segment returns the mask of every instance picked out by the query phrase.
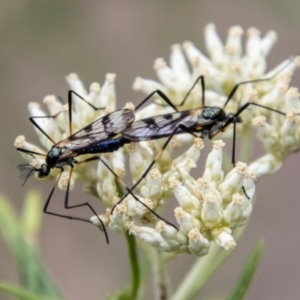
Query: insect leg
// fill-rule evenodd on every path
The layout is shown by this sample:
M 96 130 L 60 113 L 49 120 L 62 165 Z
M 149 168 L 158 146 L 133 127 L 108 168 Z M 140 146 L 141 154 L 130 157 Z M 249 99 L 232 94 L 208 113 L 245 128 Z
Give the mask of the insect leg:
M 77 220 L 90 223 L 90 224 L 94 224 L 88 219 L 81 218 L 77 217 L 74 217 L 70 215 L 59 214 L 57 213 L 51 212 L 47 210 L 51 200 L 56 187 L 62 174 L 62 170 L 60 174 L 54 185 L 48 197 L 44 206 L 43 211 L 44 213 L 60 217 L 65 218 L 72 220 Z M 72 168 L 70 174 L 70 175 L 67 187 L 64 206 L 67 209 L 69 209 L 86 205 L 87 206 L 88 206 L 95 215 L 97 215 L 95 211 L 91 206 L 89 203 L 85 203 L 71 206 L 70 207 L 68 202 L 69 200 L 69 190 L 71 174 L 72 174 Z M 103 230 L 105 234 L 107 244 L 108 242 L 109 244 L 108 236 L 107 232 L 103 223 L 101 219 L 99 218 L 100 223 L 102 224 Z
M 267 78 L 263 78 L 246 81 L 241 82 L 235 85 L 229 94 L 227 98 L 223 107 L 224 108 L 226 107 L 228 103 L 241 85 L 245 85 L 245 84 L 261 82 L 269 81 L 274 78 L 284 70 L 295 58 L 296 57 L 292 57 L 284 66 L 277 71 L 271 76 Z M 259 106 L 258 104 L 257 106 Z M 272 110 L 271 108 L 270 110 Z
M 35 119 L 48 118 L 53 118 L 53 119 L 57 117 L 61 112 L 57 113 L 56 115 L 52 116 L 40 116 L 30 117 L 29 119 L 32 124 L 39 130 L 54 144 L 55 144 L 55 141 L 45 132 L 35 120 Z
M 198 82 L 201 81 L 202 100 L 202 104 L 204 107 L 205 103 L 205 97 L 204 93 L 205 89 L 205 82 L 203 74 L 196 79 L 196 80 L 185 96 L 181 103 L 177 105 L 173 104 L 171 100 L 163 92 L 159 90 L 156 90 L 147 96 L 136 108 L 136 110 L 142 105 L 150 98 L 155 94 L 157 94 L 169 105 L 176 111 L 178 111 L 177 107 L 179 107 L 183 106 L 187 99 Z M 165 106 L 167 105 L 163 105 L 161 106 Z
M 121 185 L 127 190 L 127 193 L 124 197 L 123 195 L 122 199 L 112 208 L 111 215 L 116 206 L 117 205 L 123 201 L 128 195 L 129 194 L 137 201 L 145 207 L 159 219 L 163 221 L 167 224 L 173 227 L 178 231 L 178 229 L 175 225 L 170 222 L 166 220 L 153 210 L 146 204 L 139 200 L 136 195 L 133 194 L 132 189 L 128 188 L 127 186 L 122 179 L 119 178 L 117 174 L 113 171 L 107 163 L 99 157 L 100 161 L 109 169 Z
M 142 105 L 148 101 L 153 95 L 157 94 L 170 106 L 176 111 L 178 111 L 178 109 L 176 107 L 168 97 L 168 96 L 163 93 L 163 92 L 159 90 L 156 90 L 154 91 L 147 96 L 142 102 L 137 105 L 135 110 L 139 109 Z M 165 106 L 164 104 L 163 106 Z
M 41 153 L 25 149 L 17 147 L 16 150 L 21 151 L 19 152 L 23 152 L 33 157 L 34 158 L 35 158 L 34 154 L 46 157 L 46 154 Z
M 96 111 L 104 109 L 104 107 L 96 108 L 98 107 L 96 107 L 81 96 L 79 94 L 72 90 L 69 90 L 68 93 L 68 99 L 69 113 L 68 111 L 69 117 L 69 128 L 70 136 L 72 133 L 72 94 L 76 95 L 78 97 L 88 105 Z M 40 116 L 30 117 L 29 119 L 32 124 L 39 130 L 54 144 L 56 143 L 40 126 L 35 120 L 35 119 L 44 118 L 56 118 L 61 112 L 61 111 L 59 112 L 53 116 Z
M 204 75 L 200 75 L 193 84 L 192 86 L 180 104 L 176 106 L 183 106 L 186 101 L 188 97 L 191 93 L 194 88 L 199 81 L 201 82 L 202 101 L 202 105 L 204 108 L 205 104 L 205 80 Z
M 251 105 L 266 109 L 271 111 L 285 116 L 287 114 L 285 113 L 280 111 L 266 106 L 261 105 L 257 103 L 251 102 L 247 102 L 242 106 L 240 107 L 235 115 L 235 117 L 233 123 L 234 128 L 233 129 L 233 140 L 232 159 L 232 163 L 235 167 L 235 153 L 236 135 L 236 125 L 238 116 L 246 109 Z
M 141 201 L 133 194 L 131 189 L 128 188 L 124 182 L 111 168 L 100 156 L 94 156 L 83 161 L 77 162 L 75 163 L 79 164 L 87 162 L 96 160 L 100 160 L 106 167 L 114 176 L 122 186 L 126 189 L 128 193 L 125 195 L 128 196 L 128 194 L 132 195 L 133 198 L 140 203 L 156 216 L 157 218 L 161 220 L 178 230 L 178 228 L 174 225 L 163 218 L 153 210 L 147 205 Z M 102 224 L 103 225 L 102 220 L 98 218 Z M 124 199 L 125 197 L 121 198 Z M 115 207 L 116 206 L 112 207 L 115 208 Z
M 68 93 L 68 97 L 69 115 L 69 134 L 72 135 L 72 97 L 73 94 L 80 98 L 83 101 L 92 108 L 96 111 L 101 110 L 106 108 L 104 107 L 96 108 L 98 107 L 96 107 L 85 99 L 83 97 L 73 90 L 69 90 Z
M 162 154 L 164 150 L 170 142 L 173 136 L 180 130 L 189 133 L 195 137 L 198 137 L 198 135 L 196 134 L 191 130 L 182 124 L 178 124 L 176 127 L 167 139 L 166 141 L 159 152 L 158 152 L 153 160 L 144 172 L 138 181 L 132 186 L 130 190 L 121 182 L 120 182 L 124 187 L 127 191 L 128 193 L 119 200 L 118 203 L 116 203 L 112 209 L 111 213 L 113 213 L 114 210 L 116 206 L 122 202 L 128 195 L 130 193 L 132 196 L 133 194 L 132 192 L 146 176 L 149 172 L 153 166 L 160 157 Z M 174 225 L 171 226 L 175 227 Z M 152 209 L 151 212 L 153 212 Z

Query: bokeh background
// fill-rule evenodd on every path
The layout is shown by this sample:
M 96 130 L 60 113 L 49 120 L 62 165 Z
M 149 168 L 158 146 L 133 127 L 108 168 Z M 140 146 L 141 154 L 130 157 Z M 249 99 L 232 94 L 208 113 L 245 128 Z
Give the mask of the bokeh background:
M 255 26 L 265 33 L 271 29 L 277 31 L 279 40 L 269 57 L 268 64 L 270 68 L 283 60 L 300 51 L 299 24 L 300 2 L 295 0 L 280 1 L 270 0 L 236 1 L 232 0 L 190 1 L 148 1 L 126 0 L 120 1 L 15 0 L 0 2 L 0 78 L 1 94 L 0 99 L 1 171 L 0 190 L 12 200 L 19 211 L 22 206 L 22 200 L 27 189 L 38 188 L 46 199 L 53 182 L 38 182 L 32 178 L 22 189 L 15 166 L 23 161 L 13 146 L 14 138 L 23 133 L 29 141 L 38 142 L 28 118 L 27 103 L 31 101 L 41 101 L 45 95 L 52 94 L 60 95 L 66 98 L 67 88 L 64 77 L 71 72 L 77 72 L 87 87 L 94 81 L 103 83 L 106 72 L 117 73 L 116 85 L 119 108 L 127 101 L 139 102 L 144 96 L 131 90 L 134 77 L 141 76 L 154 79 L 153 63 L 155 58 L 162 57 L 168 60 L 170 45 L 188 40 L 192 41 L 203 50 L 203 27 L 210 22 L 214 22 L 221 37 L 225 40 L 229 27 L 239 24 L 245 28 Z M 300 156 L 296 153 L 288 158 L 280 171 L 271 176 L 265 177 L 258 183 L 257 201 L 252 216 L 245 233 L 231 257 L 201 292 L 197 299 L 217 293 L 229 291 L 235 282 L 242 266 L 256 242 L 263 237 L 266 245 L 264 255 L 246 299 L 282 299 L 291 300 L 300 298 L 300 258 L 299 254 L 300 240 L 299 236 L 300 220 Z M 107 245 L 98 230 L 88 225 L 44 215 L 40 241 L 40 254 L 67 299 L 104 299 L 108 292 L 128 284 L 130 277 L 124 236 L 109 231 L 111 244 Z M 0 279 L 17 282 L 17 268 L 2 240 L 0 246 Z M 170 265 L 175 285 L 179 282 L 197 257 L 183 255 Z M 63 192 L 58 192 L 52 210 L 63 210 Z M 75 203 L 88 197 L 79 190 L 71 195 Z M 300 71 L 294 77 L 293 84 L 299 87 Z M 12 299 L 1 292 L 0 299 Z M 84 216 L 87 211 L 78 211 Z

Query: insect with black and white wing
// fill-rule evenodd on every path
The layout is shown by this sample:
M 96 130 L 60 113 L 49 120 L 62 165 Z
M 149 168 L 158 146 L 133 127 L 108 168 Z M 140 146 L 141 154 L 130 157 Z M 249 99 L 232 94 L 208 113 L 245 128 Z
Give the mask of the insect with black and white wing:
M 48 176 L 53 168 L 59 169 L 60 173 L 48 197 L 43 210 L 45 213 L 69 219 L 73 219 L 91 223 L 90 220 L 52 212 L 48 211 L 48 207 L 53 194 L 56 187 L 66 166 L 70 167 L 70 174 L 68 178 L 64 207 L 68 209 L 79 207 L 86 206 L 96 215 L 96 213 L 92 206 L 87 202 L 75 205 L 69 205 L 69 194 L 70 182 L 72 175 L 74 165 L 96 160 L 103 160 L 98 156 L 93 156 L 79 162 L 76 157 L 86 154 L 95 154 L 112 152 L 118 149 L 123 145 L 122 143 L 116 144 L 113 138 L 121 133 L 125 128 L 129 126 L 134 122 L 135 118 L 133 110 L 126 108 L 112 112 L 100 118 L 76 132 L 72 134 L 72 95 L 75 95 L 95 110 L 99 110 L 104 108 L 97 108 L 74 91 L 70 90 L 68 94 L 69 116 L 69 126 L 70 136 L 56 143 L 42 128 L 35 119 L 42 118 L 56 118 L 60 113 L 53 116 L 30 117 L 30 120 L 37 129 L 41 132 L 54 144 L 48 153 L 46 154 L 18 147 L 17 150 L 32 156 L 40 156 L 45 157 L 45 162 L 37 167 L 30 164 L 20 164 L 18 167 L 20 174 L 20 178 L 24 180 L 23 186 L 29 177 L 36 173 L 40 179 Z M 151 211 L 159 218 L 176 228 L 175 226 L 162 218 L 144 203 L 139 200 L 133 193 L 134 198 Z M 154 93 L 162 94 L 162 98 L 166 97 L 159 91 L 154 91 L 139 104 L 136 108 L 137 109 L 152 97 Z M 99 217 L 98 219 L 105 233 L 106 239 L 108 243 L 108 236 L 102 221 Z M 171 103 L 167 103 L 171 106 L 176 110 L 176 107 Z M 164 99 L 168 102 L 170 100 Z
M 203 138 L 208 137 L 210 140 L 220 133 L 224 131 L 232 124 L 233 128 L 232 164 L 235 165 L 236 124 L 242 122 L 240 115 L 250 106 L 254 106 L 262 108 L 281 115 L 286 116 L 286 113 L 280 111 L 254 102 L 249 101 L 239 107 L 235 113 L 226 113 L 224 109 L 233 97 L 240 86 L 245 84 L 262 82 L 270 80 L 279 74 L 286 66 L 292 62 L 294 57 L 289 62 L 270 77 L 261 79 L 252 80 L 241 82 L 235 85 L 229 94 L 222 108 L 221 107 L 205 106 L 205 81 L 204 76 L 200 76 L 195 82 L 179 106 L 182 106 L 196 85 L 200 80 L 202 91 L 202 107 L 198 108 L 151 117 L 136 121 L 122 131 L 122 136 L 117 139 L 113 139 L 115 143 L 120 145 L 131 142 L 136 142 L 152 140 L 163 138 L 168 138 L 153 160 L 138 181 L 131 187 L 132 192 L 146 176 L 152 167 L 160 157 L 164 150 L 170 142 L 173 136 L 179 134 L 188 133 L 194 136 Z M 112 212 L 114 211 L 115 207 L 123 201 L 127 195 L 126 195 L 113 207 Z M 200 133 L 199 137 L 196 133 Z

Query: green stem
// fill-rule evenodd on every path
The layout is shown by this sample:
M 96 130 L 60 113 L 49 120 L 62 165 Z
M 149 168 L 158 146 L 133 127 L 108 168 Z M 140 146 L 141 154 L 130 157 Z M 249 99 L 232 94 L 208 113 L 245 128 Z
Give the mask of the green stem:
M 130 293 L 131 299 L 137 299 L 138 292 L 140 287 L 140 269 L 138 261 L 138 257 L 136 241 L 134 236 L 129 234 L 130 233 L 126 232 L 125 235 L 127 243 L 128 249 L 129 258 L 131 270 L 131 291 Z M 116 180 L 117 191 L 120 198 L 123 197 L 124 193 L 118 181 Z
M 154 298 L 159 300 L 160 299 L 169 299 L 170 289 L 170 281 L 166 266 L 166 260 L 162 252 L 158 251 L 155 251 L 155 255 L 152 256 L 154 284 L 154 294 L 155 292 Z
M 128 247 L 129 256 L 131 269 L 131 295 L 132 299 L 136 299 L 140 285 L 140 270 L 138 262 L 138 256 L 136 244 L 135 237 L 127 232 L 126 231 L 125 235 Z

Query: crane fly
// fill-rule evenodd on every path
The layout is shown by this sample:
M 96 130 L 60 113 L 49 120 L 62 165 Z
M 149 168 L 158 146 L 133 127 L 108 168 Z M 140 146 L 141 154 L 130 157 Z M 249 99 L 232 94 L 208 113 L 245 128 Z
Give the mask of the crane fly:
M 69 126 L 70 136 L 56 143 L 41 127 L 35 119 L 42 118 L 56 118 L 60 112 L 53 116 L 30 117 L 29 119 L 33 125 L 47 137 L 54 144 L 47 154 L 37 152 L 17 147 L 18 151 L 25 153 L 34 157 L 36 155 L 45 157 L 45 162 L 40 167 L 36 167 L 30 164 L 20 164 L 18 167 L 20 174 L 20 178 L 24 180 L 23 186 L 29 177 L 36 173 L 40 179 L 47 177 L 54 168 L 60 169 L 60 173 L 47 199 L 43 209 L 44 213 L 64 218 L 77 220 L 87 222 L 94 224 L 90 220 L 52 212 L 47 210 L 54 191 L 61 177 L 64 167 L 68 166 L 71 168 L 67 186 L 64 204 L 65 209 L 69 209 L 78 207 L 87 206 L 96 216 L 97 214 L 91 205 L 87 202 L 75 205 L 69 205 L 69 194 L 70 182 L 73 170 L 74 164 L 79 164 L 90 161 L 99 160 L 104 161 L 98 156 L 91 157 L 79 162 L 76 157 L 86 154 L 92 154 L 112 152 L 122 147 L 111 142 L 114 137 L 120 134 L 123 130 L 134 122 L 135 118 L 133 110 L 124 108 L 124 109 L 117 110 L 102 117 L 81 129 L 73 134 L 71 125 L 72 117 L 72 95 L 74 94 L 95 110 L 99 110 L 104 108 L 98 108 L 94 106 L 73 90 L 70 90 L 68 94 L 69 116 Z M 172 108 L 177 109 L 169 100 L 164 94 L 157 90 L 148 95 L 136 108 L 137 109 L 152 97 L 156 93 L 160 95 Z M 127 191 L 132 194 L 134 198 L 160 219 L 177 229 L 178 228 L 161 217 L 144 203 L 140 201 L 127 187 Z M 107 243 L 109 242 L 106 230 L 102 221 L 99 216 L 98 219 L 104 231 Z M 105 163 L 111 172 L 113 170 Z
M 233 125 L 233 135 L 232 156 L 231 161 L 234 167 L 235 165 L 236 124 L 242 122 L 241 113 L 246 110 L 250 105 L 266 109 L 273 112 L 286 116 L 286 113 L 280 111 L 254 102 L 249 101 L 239 107 L 235 113 L 226 113 L 224 109 L 233 97 L 240 86 L 247 84 L 268 81 L 276 76 L 293 61 L 293 57 L 288 63 L 276 72 L 271 77 L 246 81 L 241 82 L 235 85 L 227 97 L 222 108 L 213 106 L 205 106 L 205 80 L 203 75 L 199 76 L 190 89 L 182 101 L 177 107 L 183 105 L 196 85 L 200 80 L 202 93 L 202 107 L 198 108 L 151 117 L 136 121 L 122 131 L 121 136 L 117 139 L 112 139 L 112 142 L 121 146 L 127 143 L 153 140 L 163 138 L 167 139 L 160 150 L 138 181 L 131 187 L 131 193 L 146 176 L 152 167 L 160 157 L 174 135 L 188 133 L 196 137 L 213 139 L 218 134 L 226 130 L 228 126 Z M 112 208 L 112 213 L 117 205 L 121 203 L 126 198 L 127 194 Z M 242 188 L 247 198 L 249 198 L 245 192 L 244 188 Z M 199 137 L 196 133 L 200 133 Z

